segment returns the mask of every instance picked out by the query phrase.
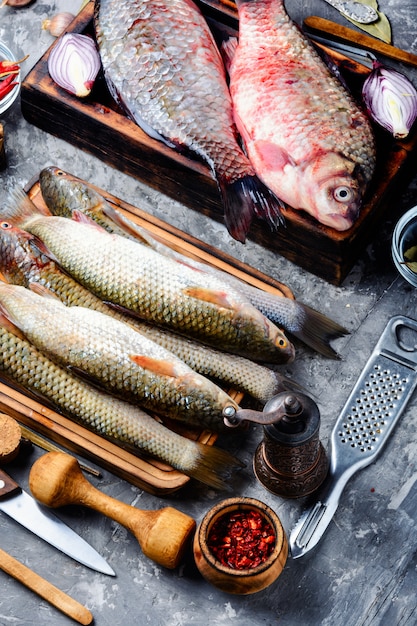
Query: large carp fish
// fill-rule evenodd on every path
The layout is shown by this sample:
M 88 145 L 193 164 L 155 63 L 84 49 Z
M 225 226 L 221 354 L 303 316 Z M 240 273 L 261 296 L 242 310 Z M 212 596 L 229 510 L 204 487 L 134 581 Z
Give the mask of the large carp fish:
M 251 163 L 239 145 L 223 61 L 208 25 L 198 7 L 190 0 L 131 0 L 125 3 L 114 0 L 95 0 L 95 33 L 106 81 L 112 95 L 125 111 L 148 135 L 161 141 L 180 152 L 191 153 L 207 163 L 218 185 L 223 202 L 225 222 L 231 235 L 239 241 L 244 241 L 254 215 L 265 219 L 275 228 L 281 221 L 281 204 L 274 195 L 258 178 Z
M 333 74 L 286 11 L 283 0 L 237 0 L 239 22 L 238 45 L 235 39 L 223 45 L 228 57 L 228 67 L 235 120 L 250 159 L 259 177 L 284 203 L 297 210 L 304 210 L 323 224 L 340 231 L 348 230 L 357 219 L 366 191 L 374 173 L 376 159 L 373 132 L 369 119 L 337 77 Z

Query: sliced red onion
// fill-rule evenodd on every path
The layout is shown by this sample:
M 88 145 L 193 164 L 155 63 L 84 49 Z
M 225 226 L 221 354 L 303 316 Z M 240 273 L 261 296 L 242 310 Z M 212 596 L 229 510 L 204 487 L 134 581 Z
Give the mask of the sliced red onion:
M 395 138 L 400 139 L 407 137 L 417 117 L 417 91 L 407 77 L 393 69 L 382 66 L 379 62 L 375 62 L 372 71 L 362 86 L 362 94 L 365 105 L 371 117 L 379 124 L 391 133 Z
M 66 33 L 60 38 L 52 49 L 48 59 L 48 70 L 52 79 L 62 88 L 79 97 L 85 97 L 89 95 L 101 66 L 101 60 L 94 41 L 88 36 L 77 34 Z

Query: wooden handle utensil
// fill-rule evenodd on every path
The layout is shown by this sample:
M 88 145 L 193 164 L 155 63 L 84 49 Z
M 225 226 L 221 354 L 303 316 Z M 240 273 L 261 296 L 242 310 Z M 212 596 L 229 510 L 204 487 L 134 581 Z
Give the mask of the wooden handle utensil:
M 360 46 L 364 49 L 379 53 L 389 58 L 409 64 L 417 67 L 417 55 L 410 53 L 365 34 L 361 33 L 350 28 L 320 17 L 314 16 L 309 16 L 304 21 L 304 25 L 309 29 L 318 33 L 326 33 L 342 42 Z
M 71 504 L 83 505 L 92 508 L 119 523 L 131 531 L 138 541 L 144 554 L 158 564 L 171 569 L 177 567 L 196 527 L 194 519 L 170 506 L 156 511 L 145 511 L 119 501 L 99 491 L 83 475 L 76 459 L 65 453 L 57 452 L 49 452 L 38 459 L 32 466 L 29 477 L 29 486 L 34 497 L 43 504 L 54 508 Z
M 6 552 L 0 549 L 0 568 L 54 606 L 66 615 L 83 625 L 87 625 L 91 624 L 93 620 L 93 616 L 87 608 L 56 587 Z

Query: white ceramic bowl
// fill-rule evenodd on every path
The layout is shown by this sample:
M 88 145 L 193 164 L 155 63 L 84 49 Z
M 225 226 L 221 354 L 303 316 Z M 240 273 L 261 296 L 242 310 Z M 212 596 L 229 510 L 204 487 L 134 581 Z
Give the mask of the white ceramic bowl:
M 4 114 L 7 110 L 11 108 L 19 94 L 21 83 L 21 71 L 16 76 L 16 82 L 18 83 L 4 98 L 0 100 L 0 116 Z M 11 61 L 17 61 L 17 59 L 11 51 L 4 43 L 0 41 L 0 61 L 8 60 Z

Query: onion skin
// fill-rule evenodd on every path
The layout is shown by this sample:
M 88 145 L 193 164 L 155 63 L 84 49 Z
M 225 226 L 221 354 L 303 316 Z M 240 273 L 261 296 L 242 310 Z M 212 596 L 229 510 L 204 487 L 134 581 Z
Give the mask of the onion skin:
M 362 86 L 362 96 L 366 107 L 371 118 L 388 131 L 397 139 L 403 139 L 407 137 L 417 117 L 417 92 L 413 85 L 404 75 L 397 71 L 383 66 L 380 62 L 375 62 L 372 71 Z
M 67 12 L 56 13 L 52 18 L 46 19 L 42 22 L 42 30 L 46 30 L 54 37 L 59 37 L 64 32 L 75 17 L 75 15 L 71 13 Z
M 78 97 L 83 98 L 89 95 L 101 66 L 101 61 L 94 41 L 89 36 L 67 33 L 57 40 L 56 44 L 51 51 L 48 60 L 48 70 L 51 77 L 59 86 Z

